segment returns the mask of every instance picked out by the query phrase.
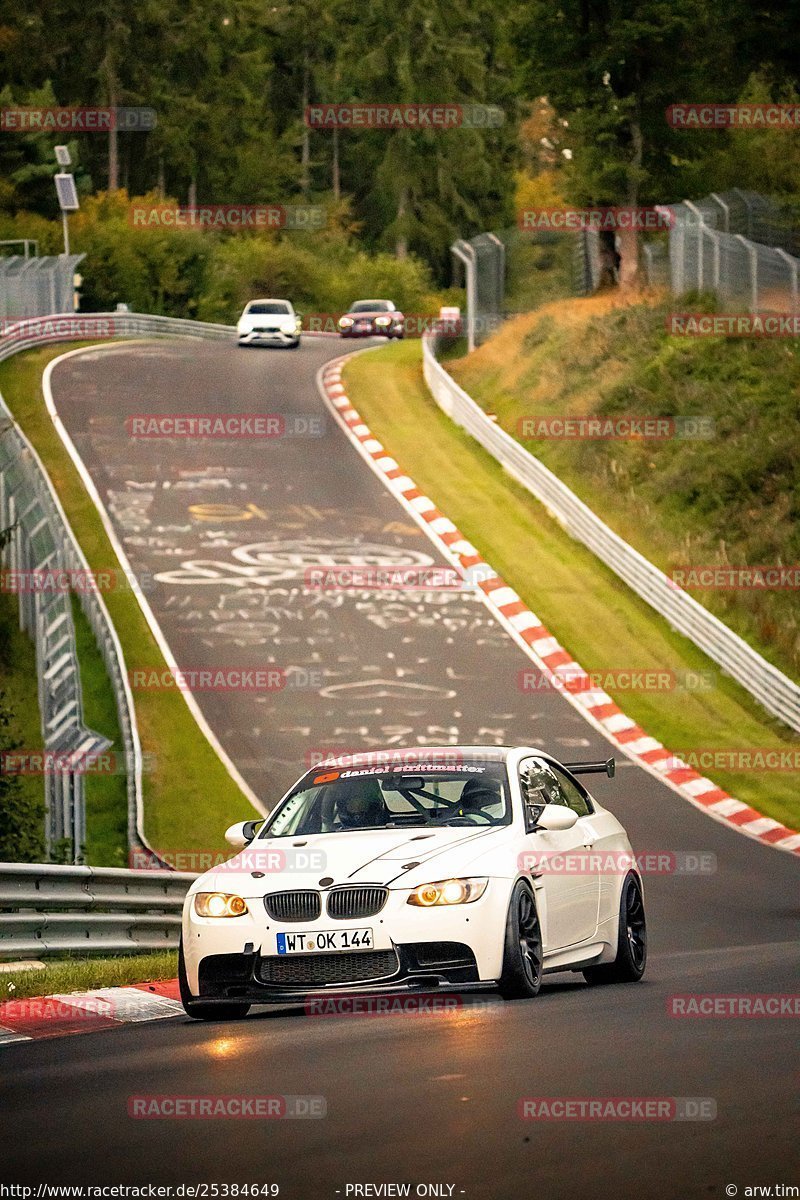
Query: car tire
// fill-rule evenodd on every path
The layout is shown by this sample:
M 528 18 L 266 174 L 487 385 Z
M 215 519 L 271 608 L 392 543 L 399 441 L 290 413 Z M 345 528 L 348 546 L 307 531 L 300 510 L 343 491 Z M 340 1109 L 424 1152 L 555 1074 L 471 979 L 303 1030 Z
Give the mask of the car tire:
M 597 985 L 640 981 L 644 974 L 647 957 L 647 936 L 645 912 L 641 885 L 636 876 L 631 873 L 626 877 L 621 891 L 617 951 L 615 960 L 611 963 L 588 967 L 582 972 L 588 984 Z
M 292 350 L 297 350 L 300 346 L 300 341 L 299 339 L 291 343 L 290 343 L 288 348 Z
M 190 991 L 186 973 L 182 939 L 179 944 L 178 971 L 179 990 L 181 1002 L 187 1015 L 193 1019 L 206 1021 L 239 1019 L 245 1017 L 250 1009 L 251 1005 L 246 1003 L 211 1004 L 196 1000 Z
M 529 887 L 523 881 L 518 881 L 512 892 L 506 924 L 502 974 L 498 984 L 501 995 L 507 1000 L 533 998 L 538 994 L 541 985 L 543 956 L 541 930 L 534 897 Z

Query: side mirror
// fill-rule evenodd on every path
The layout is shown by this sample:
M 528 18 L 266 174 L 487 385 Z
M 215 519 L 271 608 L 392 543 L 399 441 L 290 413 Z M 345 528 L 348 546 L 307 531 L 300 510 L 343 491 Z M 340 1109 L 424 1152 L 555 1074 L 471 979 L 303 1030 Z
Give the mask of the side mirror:
M 537 830 L 560 831 L 570 830 L 578 821 L 578 814 L 573 810 L 564 806 L 555 804 L 546 804 L 538 818 L 537 825 Z
M 253 820 L 237 823 L 231 826 L 226 830 L 225 839 L 234 849 L 241 850 L 252 841 L 261 822 Z

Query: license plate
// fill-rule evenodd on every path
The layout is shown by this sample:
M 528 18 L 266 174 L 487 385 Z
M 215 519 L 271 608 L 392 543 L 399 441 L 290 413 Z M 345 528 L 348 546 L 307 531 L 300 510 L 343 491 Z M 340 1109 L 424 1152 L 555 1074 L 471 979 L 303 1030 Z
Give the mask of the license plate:
M 369 949 L 373 948 L 373 940 L 372 929 L 366 929 L 281 933 L 277 934 L 277 954 L 314 953 Z

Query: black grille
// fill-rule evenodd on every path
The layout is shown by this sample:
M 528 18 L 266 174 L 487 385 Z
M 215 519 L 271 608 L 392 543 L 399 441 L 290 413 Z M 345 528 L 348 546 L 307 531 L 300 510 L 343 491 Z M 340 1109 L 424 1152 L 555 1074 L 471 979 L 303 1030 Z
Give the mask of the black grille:
M 315 891 L 292 891 L 269 894 L 265 896 L 264 901 L 267 913 L 275 920 L 288 922 L 301 921 L 305 922 L 314 921 L 319 918 L 321 911 L 321 903 L 319 893 Z
M 394 950 L 295 955 L 262 958 L 260 966 L 260 978 L 263 983 L 287 986 L 317 986 L 331 984 L 349 984 L 384 978 L 395 974 L 398 968 L 398 959 Z
M 338 919 L 359 919 L 374 916 L 384 907 L 388 896 L 388 888 L 374 886 L 353 886 L 333 889 L 327 896 L 327 912 L 330 917 Z

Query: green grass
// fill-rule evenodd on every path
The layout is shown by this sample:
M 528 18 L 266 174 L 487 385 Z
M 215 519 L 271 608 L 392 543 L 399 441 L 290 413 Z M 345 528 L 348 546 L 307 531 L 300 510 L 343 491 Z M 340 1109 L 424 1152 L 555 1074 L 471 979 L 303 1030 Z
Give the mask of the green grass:
M 667 573 L 689 565 L 793 565 L 800 562 L 800 339 L 781 340 L 666 336 L 665 320 L 670 309 L 694 310 L 711 307 L 707 300 L 616 303 L 607 297 L 552 305 L 518 319 L 467 359 L 447 364 L 452 376 L 511 434 L 519 437 L 518 422 L 525 418 L 599 415 L 612 418 L 631 415 L 708 420 L 716 434 L 710 438 L 670 437 L 657 440 L 520 440 L 597 512 L 616 532 Z M 694 590 L 693 595 L 785 673 L 800 679 L 800 610 L 796 590 Z
M 561 233 L 537 233 L 514 231 L 506 237 L 506 259 L 507 271 L 505 307 L 508 312 L 526 312 L 547 302 L 573 295 L 574 289 L 575 239 L 573 235 Z
M 124 770 L 114 774 L 87 773 L 85 779 L 86 817 L 86 843 L 84 849 L 84 860 L 92 866 L 128 866 L 127 839 L 127 776 Z M 112 743 L 111 751 L 117 763 L 124 764 L 124 749 L 113 690 L 101 655 L 77 598 L 73 596 L 72 608 L 81 678 L 84 722 L 91 729 L 107 737 Z
M 11 736 L 20 743 L 20 748 L 34 750 L 41 746 L 42 740 L 34 643 L 19 627 L 19 609 L 17 595 L 0 592 L 0 690 L 4 693 L 6 706 L 12 715 Z M 44 785 L 42 776 L 23 775 L 19 777 L 23 800 L 23 811 L 39 810 L 41 817 L 41 834 L 34 857 L 41 859 L 44 854 Z
M 625 711 L 674 752 L 711 747 L 784 747 L 794 744 L 736 683 L 715 671 L 711 662 L 686 639 L 675 632 L 585 548 L 569 536 L 533 497 L 509 478 L 492 458 L 438 409 L 423 382 L 419 343 L 403 342 L 354 359 L 345 369 L 349 398 L 391 454 L 517 592 L 587 671 L 628 668 L 711 673 L 712 688 L 702 691 L 631 691 L 615 697 Z M 800 825 L 800 801 L 796 779 L 787 774 L 715 772 L 719 785 L 760 811 L 796 828 Z
M 177 974 L 177 950 L 100 959 L 69 959 L 46 962 L 44 969 L 14 971 L 0 975 L 0 1002 L 74 991 L 81 991 L 175 978 Z
M 174 690 L 136 691 L 134 698 L 143 750 L 152 756 L 152 769 L 144 777 L 145 831 L 153 846 L 165 850 L 224 849 L 224 830 L 234 821 L 247 817 L 252 807 L 229 775 L 198 727 L 181 694 Z M 51 423 L 41 394 L 41 376 L 47 363 L 65 351 L 60 347 L 32 351 L 0 365 L 0 389 L 9 408 L 39 453 L 56 488 L 92 570 L 96 572 L 119 566 L 93 503 Z M 122 645 L 128 671 L 164 665 L 162 657 L 132 590 L 118 589 L 105 594 L 106 603 Z M 105 793 L 94 797 L 100 809 L 113 807 L 113 799 Z M 94 693 L 94 669 L 89 667 L 89 692 Z

